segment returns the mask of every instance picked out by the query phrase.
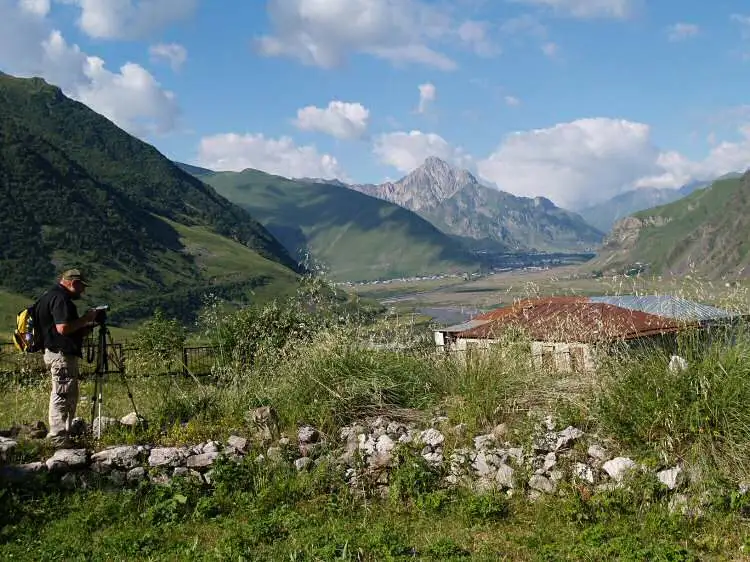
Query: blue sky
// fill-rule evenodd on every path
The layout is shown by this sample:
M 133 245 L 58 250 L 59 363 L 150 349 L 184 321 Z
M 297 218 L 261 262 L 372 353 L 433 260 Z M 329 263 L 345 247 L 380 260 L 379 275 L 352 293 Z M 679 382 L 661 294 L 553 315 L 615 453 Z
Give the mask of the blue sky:
M 485 182 L 522 196 L 545 195 L 560 205 L 577 208 L 637 187 L 674 187 L 750 166 L 750 5 L 744 1 L 664 0 L 456 0 L 449 2 L 423 0 L 275 0 L 246 2 L 215 0 L 0 0 L 0 69 L 18 75 L 41 75 L 175 160 L 222 169 L 256 168 L 287 176 L 339 177 L 352 182 L 378 182 L 401 177 L 431 154 L 470 169 Z

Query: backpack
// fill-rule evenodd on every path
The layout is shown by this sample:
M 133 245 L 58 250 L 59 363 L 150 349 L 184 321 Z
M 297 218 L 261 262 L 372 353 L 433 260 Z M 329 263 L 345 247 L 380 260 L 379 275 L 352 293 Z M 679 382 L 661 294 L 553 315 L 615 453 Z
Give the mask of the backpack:
M 13 334 L 13 342 L 16 349 L 25 353 L 34 353 L 44 350 L 44 345 L 42 331 L 38 325 L 36 313 L 36 303 L 18 312 L 16 319 L 16 328 Z

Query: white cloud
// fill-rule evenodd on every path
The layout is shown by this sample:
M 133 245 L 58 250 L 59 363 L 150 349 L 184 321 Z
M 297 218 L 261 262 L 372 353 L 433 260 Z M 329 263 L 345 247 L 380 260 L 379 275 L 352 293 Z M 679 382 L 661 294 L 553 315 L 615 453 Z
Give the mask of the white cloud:
M 500 54 L 501 50 L 489 37 L 489 33 L 490 27 L 488 23 L 483 21 L 467 20 L 459 26 L 457 32 L 461 40 L 472 48 L 477 55 L 485 57 L 491 57 Z
M 511 106 L 517 106 L 521 104 L 521 103 L 520 99 L 514 96 L 510 95 L 506 95 L 504 98 L 506 105 Z
M 429 105 L 436 99 L 436 88 L 433 84 L 429 83 L 425 83 L 418 86 L 419 92 L 419 104 L 417 109 L 418 113 L 424 114 L 427 110 Z
M 268 12 L 274 32 L 256 39 L 258 51 L 267 56 L 287 56 L 307 64 L 327 68 L 339 66 L 351 55 L 362 53 L 384 59 L 396 64 L 420 64 L 448 71 L 457 68 L 455 61 L 437 49 L 435 44 L 456 38 L 479 52 L 486 53 L 491 45 L 482 22 L 467 22 L 457 26 L 449 12 L 431 3 L 419 0 L 268 0 Z
M 172 23 L 193 16 L 199 0 L 57 0 L 60 2 L 77 6 L 81 12 L 77 25 L 90 37 L 102 39 L 124 39 L 143 38 Z
M 86 104 L 132 134 L 141 135 L 171 131 L 175 128 L 179 113 L 178 107 L 173 93 L 166 91 L 146 69 L 134 63 L 126 63 L 116 72 L 108 70 L 103 59 L 84 53 L 78 46 L 68 44 L 60 32 L 52 28 L 46 18 L 29 12 L 11 0 L 0 0 L 0 67 L 12 74 L 20 76 L 39 76 L 60 87 L 66 95 Z
M 684 40 L 695 36 L 699 34 L 700 30 L 699 26 L 694 24 L 679 22 L 667 27 L 667 34 L 669 41 L 676 42 Z
M 149 50 L 152 60 L 156 62 L 160 61 L 164 61 L 168 62 L 174 71 L 178 71 L 187 60 L 187 51 L 185 47 L 179 44 L 172 43 L 170 44 L 160 44 L 152 45 Z
M 552 58 L 556 56 L 559 51 L 559 47 L 556 43 L 552 42 L 545 42 L 541 47 L 542 52 L 548 57 Z
M 501 189 L 523 196 L 544 196 L 563 206 L 574 207 L 583 206 L 594 199 L 604 200 L 621 192 L 629 185 L 654 171 L 658 150 L 651 143 L 649 126 L 616 119 L 594 118 L 559 124 L 549 128 L 513 133 L 507 136 L 496 150 L 485 159 L 478 162 L 477 167 L 480 176 L 498 185 Z
M 47 15 L 51 8 L 51 0 L 19 0 L 19 6 L 23 11 L 43 17 Z
M 594 18 L 603 18 L 624 19 L 630 16 L 635 7 L 636 0 L 512 0 L 517 2 L 551 9 L 557 13 L 585 19 Z
M 434 156 L 461 167 L 471 166 L 472 158 L 462 150 L 453 147 L 444 139 L 435 133 L 424 133 L 417 130 L 409 132 L 397 132 L 380 135 L 375 141 L 373 151 L 382 163 L 392 166 L 401 172 L 407 173 L 420 166 L 428 156 Z
M 326 109 L 313 106 L 309 106 L 299 109 L 294 124 L 301 130 L 321 132 L 340 139 L 354 139 L 363 137 L 368 129 L 369 110 L 359 103 L 353 103 L 337 101 L 331 101 Z
M 291 178 L 306 177 L 347 179 L 336 158 L 328 154 L 320 154 L 314 146 L 297 146 L 291 137 L 283 136 L 277 139 L 267 138 L 262 134 L 243 134 L 227 133 L 201 138 L 197 165 L 216 170 L 241 171 L 247 168 L 257 169 L 268 173 Z

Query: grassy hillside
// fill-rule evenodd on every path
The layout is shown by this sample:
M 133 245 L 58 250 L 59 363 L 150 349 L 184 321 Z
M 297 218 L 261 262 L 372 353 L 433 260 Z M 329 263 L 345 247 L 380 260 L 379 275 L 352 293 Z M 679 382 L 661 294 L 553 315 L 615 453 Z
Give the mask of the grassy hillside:
M 686 197 L 673 203 L 637 213 L 631 217 L 619 222 L 605 242 L 599 257 L 591 265 L 608 269 L 621 267 L 637 262 L 648 264 L 649 269 L 656 273 L 683 273 L 690 271 L 716 278 L 725 275 L 734 277 L 745 275 L 750 261 L 750 243 L 747 238 L 750 233 L 750 173 L 742 177 L 722 180 L 713 183 L 709 188 L 697 191 Z
M 301 257 L 308 251 L 316 261 L 324 263 L 329 269 L 331 277 L 338 280 L 363 280 L 476 269 L 477 263 L 460 245 L 422 218 L 396 205 L 339 186 L 327 184 L 310 184 L 293 181 L 252 170 L 240 172 L 221 172 L 205 177 L 206 181 L 225 197 L 245 208 L 282 242 L 294 257 Z
M 91 301 L 108 302 L 113 306 L 113 319 L 128 320 L 150 315 L 155 306 L 162 306 L 183 318 L 189 317 L 206 288 L 228 296 L 246 294 L 250 288 L 292 278 L 297 265 L 280 243 L 244 210 L 221 197 L 214 190 L 172 163 L 153 147 L 133 137 L 91 109 L 64 96 L 60 90 L 39 79 L 22 79 L 0 74 L 0 194 L 4 203 L 0 208 L 0 288 L 31 298 L 52 283 L 57 272 L 69 266 L 79 266 L 91 273 Z M 177 227 L 190 228 L 189 238 L 204 232 L 223 239 L 223 251 L 258 256 L 248 269 L 222 270 L 221 264 L 208 271 L 185 246 L 185 231 Z

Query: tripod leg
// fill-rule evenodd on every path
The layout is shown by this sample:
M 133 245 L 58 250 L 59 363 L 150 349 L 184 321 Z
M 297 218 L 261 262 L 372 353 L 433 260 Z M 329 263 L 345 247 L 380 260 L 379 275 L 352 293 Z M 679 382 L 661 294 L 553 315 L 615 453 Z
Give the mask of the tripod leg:
M 124 370 L 124 366 L 121 360 L 118 362 L 116 362 L 117 370 L 123 383 L 125 387 L 132 406 L 137 419 L 141 419 L 139 414 L 135 403 L 134 398 L 127 380 Z M 112 345 L 112 340 L 111 335 L 107 329 L 108 342 Z

